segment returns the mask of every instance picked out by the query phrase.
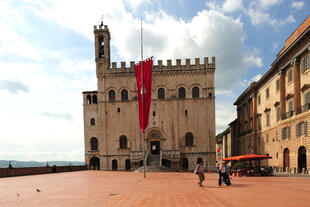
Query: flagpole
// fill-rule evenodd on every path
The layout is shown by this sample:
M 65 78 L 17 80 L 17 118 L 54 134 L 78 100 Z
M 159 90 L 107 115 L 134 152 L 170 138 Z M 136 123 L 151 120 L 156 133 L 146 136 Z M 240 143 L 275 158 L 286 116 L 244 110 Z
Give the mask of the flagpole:
M 144 86 L 143 69 L 143 34 L 142 21 L 142 17 L 141 20 L 141 64 L 142 80 L 142 106 L 143 128 L 142 134 L 143 144 L 143 163 L 144 179 L 146 176 L 146 163 L 145 146 L 145 137 L 144 132 L 145 128 L 144 123 Z

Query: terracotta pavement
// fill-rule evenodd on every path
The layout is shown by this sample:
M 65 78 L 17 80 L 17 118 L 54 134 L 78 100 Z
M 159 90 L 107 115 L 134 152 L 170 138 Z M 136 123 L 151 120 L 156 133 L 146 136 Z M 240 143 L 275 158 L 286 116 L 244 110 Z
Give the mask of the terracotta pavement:
M 277 206 L 281 207 L 310 206 L 310 178 L 260 177 L 232 177 L 232 186 L 217 186 L 217 174 L 206 174 L 206 181 L 203 187 L 199 187 L 197 177 L 192 173 L 147 173 L 147 178 L 143 179 L 143 173 L 128 172 L 86 171 L 79 172 L 74 172 L 50 174 L 5 178 L 0 178 L 0 207 L 9 207 L 13 206 L 34 207 L 38 206 L 47 207 L 85 207 L 114 206 L 118 207 L 125 206 L 149 207 L 192 206 L 190 207 L 207 206 L 220 207 L 225 206 L 234 207 Z

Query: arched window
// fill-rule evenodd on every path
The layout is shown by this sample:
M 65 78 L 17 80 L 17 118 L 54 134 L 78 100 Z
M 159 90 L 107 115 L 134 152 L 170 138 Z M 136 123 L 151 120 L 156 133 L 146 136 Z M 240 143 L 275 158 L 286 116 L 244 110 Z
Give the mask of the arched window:
M 97 104 L 97 95 L 93 95 L 93 104 Z
M 128 101 L 128 91 L 125 89 L 121 91 L 121 100 L 124 101 Z
M 179 87 L 179 98 L 183 98 L 182 99 L 186 98 L 186 92 L 185 88 L 181 87 L 180 89 Z
M 109 97 L 109 101 L 115 101 L 115 91 L 114 90 L 110 90 L 108 93 Z
M 104 40 L 103 36 L 99 36 L 99 40 L 98 38 L 99 42 L 99 58 L 104 58 Z
M 91 146 L 91 150 L 98 150 L 98 142 L 97 138 L 93 137 L 94 138 L 91 138 L 90 142 Z
M 187 134 L 186 132 L 185 139 L 185 145 L 188 146 L 193 146 L 193 134 L 189 132 Z
M 199 98 L 199 89 L 196 85 L 194 88 L 193 86 L 192 93 L 192 98 Z
M 91 104 L 91 95 L 87 95 L 87 104 Z
M 158 91 L 158 99 L 165 99 L 165 90 L 163 88 L 159 88 Z
M 127 149 L 127 137 L 123 135 L 122 135 L 119 140 L 120 144 L 120 149 Z
M 93 118 L 91 118 L 90 122 L 91 126 L 94 126 L 95 124 L 95 119 Z

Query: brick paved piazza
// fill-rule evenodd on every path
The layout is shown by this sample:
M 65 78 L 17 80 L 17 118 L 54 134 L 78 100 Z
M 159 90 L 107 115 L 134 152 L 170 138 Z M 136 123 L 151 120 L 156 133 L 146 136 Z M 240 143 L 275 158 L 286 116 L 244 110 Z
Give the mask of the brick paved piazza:
M 79 171 L 79 172 L 50 174 L 5 178 L 0 178 L 0 207 L 21 206 L 34 206 L 53 207 L 59 206 L 72 207 L 87 206 L 91 207 L 100 206 L 152 206 L 156 207 L 173 206 L 231 206 L 229 207 L 238 206 L 262 206 L 266 207 L 271 206 L 310 206 L 310 179 L 304 178 L 264 177 L 233 177 L 232 181 L 233 185 L 228 187 L 221 187 L 217 186 L 217 174 L 207 174 L 207 187 L 199 187 L 197 183 L 197 177 L 192 173 L 148 173 L 145 180 L 142 173 L 128 172 Z M 36 192 L 37 188 L 42 192 Z

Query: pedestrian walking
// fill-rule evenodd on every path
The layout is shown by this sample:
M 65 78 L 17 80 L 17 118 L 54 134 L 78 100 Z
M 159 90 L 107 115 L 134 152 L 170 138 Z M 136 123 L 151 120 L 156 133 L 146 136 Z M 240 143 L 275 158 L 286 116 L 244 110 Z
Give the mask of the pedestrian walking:
M 225 162 L 224 166 L 225 170 L 225 179 L 224 177 L 225 181 L 226 186 L 232 185 L 231 184 L 231 183 L 229 175 L 228 162 Z
M 225 161 L 223 161 L 219 168 L 219 178 L 218 185 L 221 186 L 222 182 L 227 183 L 226 181 L 226 177 L 225 173 L 226 175 Z
M 201 162 L 196 166 L 195 170 L 195 174 L 197 174 L 199 179 L 199 180 L 198 184 L 202 187 L 203 186 L 202 183 L 205 179 L 204 173 L 205 169 L 203 165 L 203 161 L 199 161 Z

